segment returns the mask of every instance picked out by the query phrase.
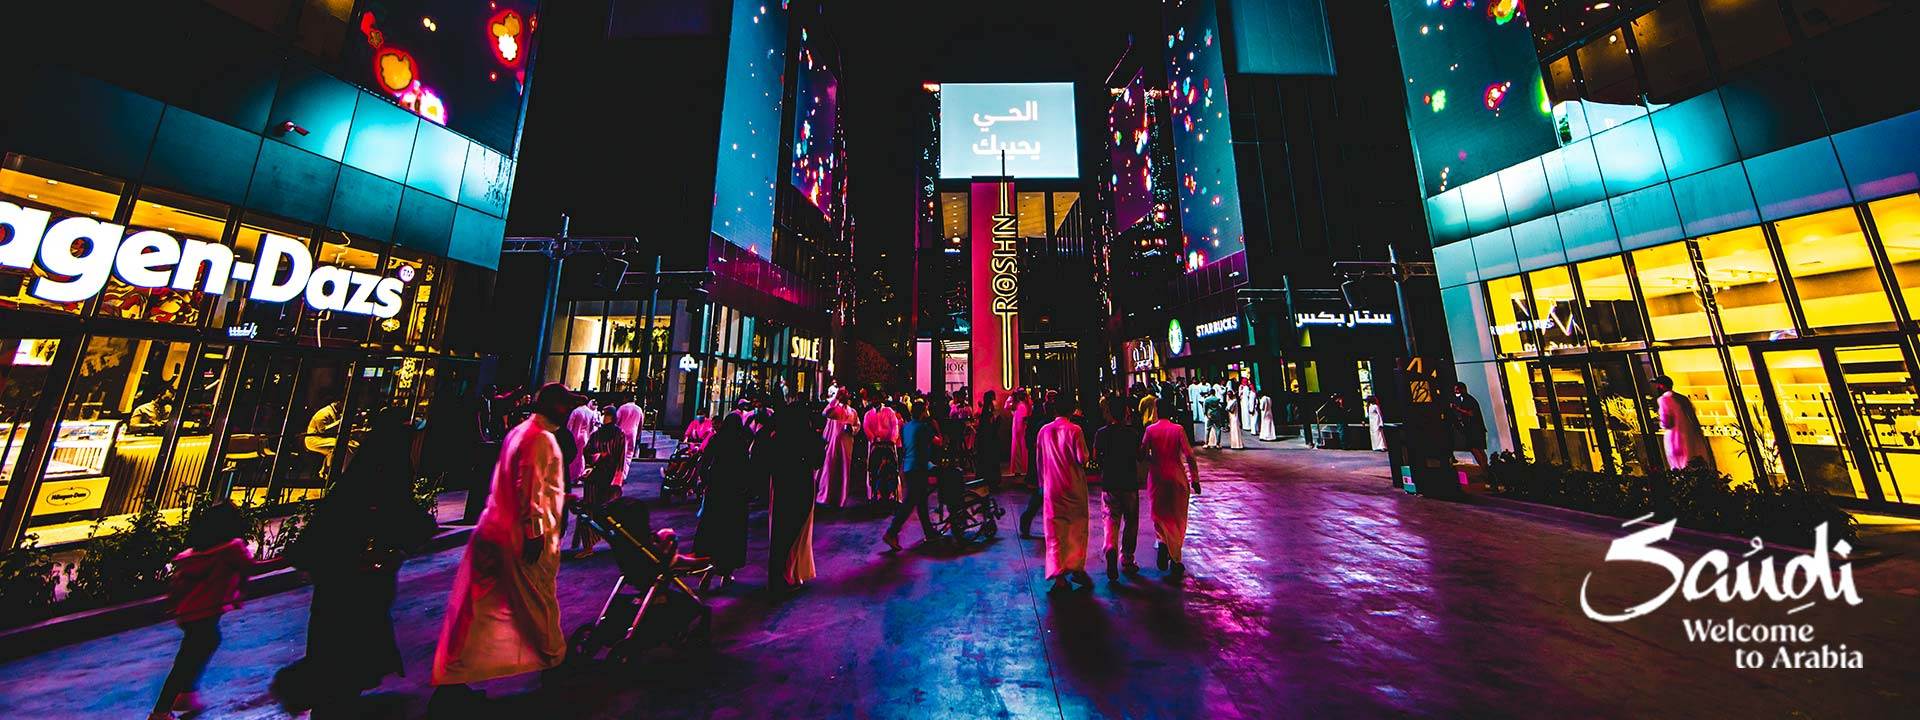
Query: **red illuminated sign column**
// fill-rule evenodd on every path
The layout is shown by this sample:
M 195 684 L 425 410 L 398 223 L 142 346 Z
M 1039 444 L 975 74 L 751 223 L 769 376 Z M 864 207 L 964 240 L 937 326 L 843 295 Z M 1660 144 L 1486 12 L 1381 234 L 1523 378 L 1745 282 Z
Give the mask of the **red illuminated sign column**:
M 971 342 L 970 351 L 972 390 L 977 398 L 990 389 L 1003 399 L 1007 391 L 1020 385 L 1019 372 L 1021 356 L 1019 325 L 1019 240 L 1013 181 L 973 182 L 970 189 Z

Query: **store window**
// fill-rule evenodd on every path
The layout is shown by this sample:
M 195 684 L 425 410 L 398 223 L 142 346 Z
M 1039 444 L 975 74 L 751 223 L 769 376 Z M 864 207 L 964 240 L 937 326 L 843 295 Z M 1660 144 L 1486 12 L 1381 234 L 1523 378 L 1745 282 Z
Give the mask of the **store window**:
M 65 398 L 48 462 L 30 513 L 32 526 L 42 528 L 42 540 L 49 543 L 84 539 L 93 520 L 139 513 L 155 502 L 162 511 L 186 506 L 193 484 L 169 488 L 165 468 L 156 466 L 180 408 L 181 390 L 192 343 L 98 336 L 87 339 L 76 376 Z
M 1663 342 L 1669 342 L 1711 337 L 1711 331 L 1695 274 L 1690 250 L 1684 241 L 1633 251 L 1632 260 L 1654 339 Z
M 287 418 L 288 438 L 282 445 L 283 456 L 275 471 L 276 502 L 297 502 L 320 497 L 351 451 L 356 438 L 365 428 L 367 403 L 348 404 L 349 374 L 356 366 L 364 373 L 377 373 L 380 369 L 376 362 L 353 365 L 332 359 L 308 358 L 302 362 L 299 381 L 293 395 L 293 413 Z M 367 380 L 379 379 L 377 374 Z M 349 443 L 343 450 L 341 442 Z
M 1686 2 L 1667 2 L 1631 21 L 1631 27 L 1641 64 L 1646 75 L 1647 94 L 1653 103 L 1670 104 L 1695 95 L 1712 85 L 1706 55 L 1695 24 L 1690 4 Z
M 1810 490 L 1826 492 L 1841 497 L 1863 499 L 1870 497 L 1860 468 L 1853 459 L 1839 413 L 1832 382 L 1818 350 L 1765 351 L 1762 356 L 1769 375 L 1798 475 Z
M 167 487 L 162 497 L 180 487 L 198 487 L 207 467 L 213 439 L 213 426 L 222 388 L 234 351 L 231 346 L 210 343 L 202 346 L 189 365 L 180 389 L 178 410 L 180 420 L 169 463 Z
M 356 347 L 368 340 L 377 319 L 370 315 L 329 310 L 308 313 L 307 326 L 300 331 L 302 341 L 310 340 L 324 347 Z M 336 266 L 371 274 L 381 274 L 384 244 L 334 231 L 325 231 L 319 251 L 318 264 Z
M 1548 462 L 1560 462 L 1561 456 L 1557 440 L 1546 434 L 1547 419 L 1551 412 L 1551 402 L 1544 373 L 1537 362 L 1501 362 L 1506 378 L 1510 409 L 1513 415 L 1514 429 L 1522 454 L 1537 461 Z
M 1781 487 L 1787 481 L 1778 443 L 1751 354 L 1747 347 L 1735 347 L 1730 349 L 1730 360 L 1739 394 L 1738 401 L 1745 413 L 1754 445 L 1740 460 L 1748 465 L 1755 464 L 1748 459 L 1756 457 L 1762 476 L 1775 487 Z M 1723 466 L 1722 471 L 1732 471 Z
M 1778 273 L 1764 232 L 1758 226 L 1700 238 L 1697 242 L 1703 268 L 1719 313 L 1723 331 L 1729 336 L 1752 335 L 1768 337 L 1792 332 L 1794 323 L 1785 301 Z
M 284 452 L 289 458 L 297 454 L 297 445 L 283 450 L 281 441 L 287 432 L 288 414 L 299 371 L 299 358 L 253 345 L 247 352 L 236 383 L 230 406 L 220 462 L 215 471 L 216 488 L 224 488 L 235 503 L 255 505 L 277 503 L 278 499 L 270 495 L 274 467 Z
M 1711 41 L 1722 70 L 1729 71 L 1785 49 L 1791 42 L 1784 13 L 1776 0 L 1699 0 Z
M 1782 254 L 1808 325 L 1813 328 L 1840 328 L 1890 323 L 1894 318 L 1889 300 L 1854 210 L 1849 207 L 1779 222 L 1776 226 Z
M 254 338 L 293 341 L 303 332 L 311 335 L 312 329 L 303 327 L 305 301 L 302 295 L 283 303 L 248 301 L 247 296 L 251 291 L 252 282 L 235 282 L 230 291 L 215 301 L 214 321 L 230 329 L 243 330 Z M 261 216 L 249 214 L 244 217 L 234 240 L 236 261 L 257 262 L 259 245 L 264 235 L 271 234 L 292 238 L 312 247 L 312 238 L 306 229 Z M 277 279 L 283 281 L 289 279 L 283 276 Z
M 1517 276 L 1511 276 L 1486 282 L 1487 299 L 1491 310 L 1492 328 L 1498 352 L 1503 355 L 1530 353 L 1537 351 L 1536 324 L 1533 320 L 1521 278 Z
M 1639 105 L 1641 101 L 1641 86 L 1635 70 L 1626 31 L 1617 27 L 1576 50 L 1581 71 L 1586 83 L 1587 98 L 1593 102 L 1617 105 Z
M 117 180 L 16 154 L 8 154 L 0 165 L 0 199 L 27 208 L 35 208 L 51 212 L 55 222 L 64 217 L 85 216 L 107 221 L 114 220 L 125 184 Z M 0 268 L 0 309 L 28 308 L 78 314 L 84 309 L 84 302 L 64 303 L 49 302 L 32 296 L 29 291 L 35 279 L 48 275 L 35 264 L 32 269 Z M 0 238 L 11 242 L 13 229 L 0 224 Z
M 1585 300 L 1584 313 L 1585 327 L 1589 340 L 1597 347 L 1646 342 L 1646 334 L 1639 305 L 1636 301 L 1622 256 L 1611 256 L 1579 263 L 1575 268 Z
M 61 340 L 49 338 L 8 338 L 0 341 L 0 497 L 4 497 L 5 487 L 16 480 L 16 467 L 25 451 L 24 444 L 31 428 L 30 415 L 40 400 L 54 356 Z
M 382 276 L 402 279 L 406 283 L 401 293 L 402 309 L 393 318 L 374 319 L 372 337 L 375 344 L 409 346 L 434 346 L 438 344 L 445 311 L 443 306 L 450 291 L 444 268 L 445 260 L 397 246 L 391 246 L 383 265 Z M 564 317 L 565 306 L 556 309 L 556 316 Z
M 1869 208 L 1880 240 L 1900 289 L 1909 318 L 1920 316 L 1920 195 L 1908 195 L 1870 203 Z
M 151 188 L 141 190 L 128 224 L 130 234 L 137 228 L 162 230 L 179 239 L 193 239 L 219 244 L 224 235 L 230 210 L 228 206 Z M 165 288 L 136 288 L 124 283 L 116 276 L 109 280 L 96 309 L 98 316 L 128 319 L 144 319 L 160 323 L 194 326 L 203 321 L 210 300 L 206 293 Z
M 569 318 L 571 329 L 565 349 L 570 353 L 596 353 L 601 351 L 606 327 L 606 303 L 602 301 L 584 301 L 574 303 L 574 312 Z
M 1565 266 L 1556 266 L 1527 273 L 1533 299 L 1533 317 L 1539 319 L 1537 337 L 1547 351 L 1578 349 L 1584 350 L 1587 343 L 1587 333 L 1573 289 L 1570 270 Z
M 1661 371 L 1675 380 L 1673 391 L 1691 400 L 1698 420 L 1707 439 L 1713 465 L 1720 473 L 1728 475 L 1735 483 L 1753 479 L 1744 431 L 1735 408 L 1736 399 L 1731 390 L 1719 348 L 1699 348 L 1658 352 Z M 1645 398 L 1649 406 L 1657 409 L 1657 397 Z M 1663 441 L 1667 431 L 1656 428 Z

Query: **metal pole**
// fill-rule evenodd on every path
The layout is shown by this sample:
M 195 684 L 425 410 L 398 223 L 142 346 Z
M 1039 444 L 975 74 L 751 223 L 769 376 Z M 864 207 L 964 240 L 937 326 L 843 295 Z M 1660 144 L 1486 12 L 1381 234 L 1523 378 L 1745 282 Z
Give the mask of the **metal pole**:
M 544 368 L 550 348 L 549 344 L 554 310 L 558 300 L 558 290 L 565 253 L 565 244 L 570 225 L 570 217 L 563 212 L 559 237 L 553 239 L 545 254 L 549 260 L 546 284 L 543 295 L 543 303 L 540 314 L 539 332 L 536 338 L 527 385 L 532 388 L 544 383 Z
M 1414 333 L 1404 290 L 1404 283 L 1407 279 L 1407 274 L 1398 261 L 1396 249 L 1389 243 L 1388 250 L 1389 262 L 1393 264 L 1395 275 L 1395 283 L 1396 301 L 1400 315 L 1400 324 L 1408 361 L 1418 356 L 1417 340 Z
M 644 398 L 649 395 L 652 363 L 654 318 L 657 312 L 660 278 L 662 267 L 662 255 L 656 254 L 653 276 L 650 280 L 651 284 L 643 340 L 643 371 L 640 381 L 640 396 Z M 663 377 L 671 377 L 672 368 L 667 366 L 671 364 L 671 351 L 669 347 L 667 357 L 663 362 Z M 650 451 L 658 435 L 649 438 L 648 445 Z M 663 407 L 658 410 L 664 412 L 665 399 L 663 386 Z M 643 430 L 647 420 L 643 414 L 642 420 Z

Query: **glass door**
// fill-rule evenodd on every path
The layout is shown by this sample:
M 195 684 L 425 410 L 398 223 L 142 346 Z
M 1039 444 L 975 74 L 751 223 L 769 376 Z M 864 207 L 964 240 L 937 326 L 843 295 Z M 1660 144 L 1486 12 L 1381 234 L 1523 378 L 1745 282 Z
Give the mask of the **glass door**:
M 1546 381 L 1551 387 L 1553 412 L 1543 418 L 1563 441 L 1568 465 L 1573 469 L 1590 471 L 1605 469 L 1605 452 L 1597 429 L 1605 423 L 1604 419 L 1597 421 L 1594 409 L 1595 402 L 1589 393 L 1590 385 L 1585 361 L 1548 361 L 1545 368 Z
M 1878 488 L 1870 488 L 1872 475 L 1856 461 L 1852 441 L 1843 424 L 1842 403 L 1851 406 L 1845 397 L 1836 396 L 1831 374 L 1820 349 L 1765 351 L 1761 353 L 1762 362 L 1768 374 L 1784 434 L 1782 445 L 1786 462 L 1799 470 L 1799 476 L 1809 489 L 1854 499 L 1874 499 Z
M 1633 353 L 1629 355 L 1596 359 L 1591 368 L 1591 389 L 1598 402 L 1599 426 L 1604 429 L 1614 471 L 1628 475 L 1647 475 L 1651 469 L 1662 468 L 1658 446 L 1658 438 L 1648 430 L 1658 427 L 1657 419 L 1642 400 L 1651 374 L 1651 357 L 1645 353 Z
M 1917 395 L 1912 370 L 1902 349 L 1895 345 L 1838 348 L 1834 352 L 1845 393 L 1858 424 L 1874 474 L 1878 477 L 1881 499 L 1888 502 L 1920 503 L 1920 435 L 1920 399 Z

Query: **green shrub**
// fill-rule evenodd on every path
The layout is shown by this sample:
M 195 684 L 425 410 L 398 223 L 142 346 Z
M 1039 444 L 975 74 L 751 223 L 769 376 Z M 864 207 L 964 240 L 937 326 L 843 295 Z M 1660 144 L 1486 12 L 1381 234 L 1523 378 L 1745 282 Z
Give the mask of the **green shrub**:
M 42 619 L 51 613 L 58 575 L 51 551 L 38 547 L 38 536 L 26 535 L 19 547 L 0 555 L 0 625 L 19 625 Z
M 1507 497 L 1618 517 L 1637 517 L 1651 513 L 1657 518 L 1674 518 L 1681 526 L 1698 530 L 1761 538 L 1770 543 L 1811 547 L 1817 526 L 1827 524 L 1829 541 L 1858 541 L 1857 522 L 1826 493 L 1748 482 L 1734 483 L 1730 477 L 1702 467 L 1663 471 L 1643 476 L 1572 470 L 1552 464 L 1534 462 L 1519 453 L 1501 452 L 1490 459 L 1487 477 L 1492 492 Z
M 79 563 L 69 589 L 71 600 L 85 604 L 109 604 L 161 593 L 166 589 L 170 561 L 185 546 L 185 523 L 167 523 L 156 502 L 128 518 L 126 527 L 116 532 L 108 532 L 104 521 L 96 522 L 83 547 L 84 556 Z

